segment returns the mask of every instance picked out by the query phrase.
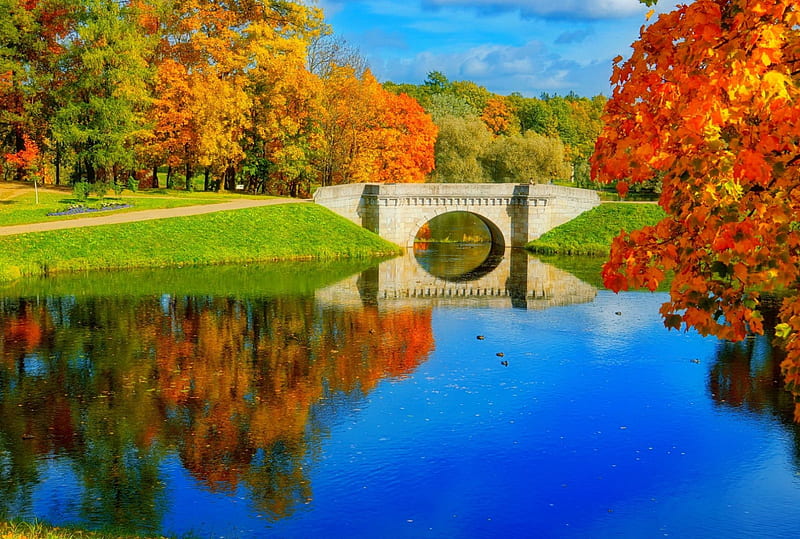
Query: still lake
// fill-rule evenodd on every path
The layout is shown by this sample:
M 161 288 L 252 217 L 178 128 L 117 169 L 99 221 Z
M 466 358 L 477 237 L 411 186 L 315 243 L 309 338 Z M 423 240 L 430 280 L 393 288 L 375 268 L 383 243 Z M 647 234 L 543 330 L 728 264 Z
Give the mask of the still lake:
M 380 263 L 285 264 L 75 275 L 18 283 L 0 293 L 0 516 L 137 533 L 205 537 L 798 537 L 800 522 L 800 429 L 792 422 L 793 402 L 779 380 L 779 355 L 762 336 L 735 345 L 663 328 L 658 312 L 664 293 L 608 293 L 596 281 L 597 264 L 570 262 L 569 271 L 513 250 L 487 264 L 456 245 L 429 246 L 423 251 Z

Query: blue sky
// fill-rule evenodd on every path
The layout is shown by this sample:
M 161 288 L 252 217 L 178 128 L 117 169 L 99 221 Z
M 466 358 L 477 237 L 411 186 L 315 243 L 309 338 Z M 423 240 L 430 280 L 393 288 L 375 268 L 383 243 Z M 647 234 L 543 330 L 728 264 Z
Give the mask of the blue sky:
M 504 96 L 514 91 L 533 98 L 544 92 L 563 95 L 573 91 L 582 96 L 610 95 L 609 77 L 613 58 L 618 55 L 629 56 L 631 43 L 636 40 L 648 9 L 635 0 L 317 0 L 335 33 L 360 51 L 379 80 L 420 84 L 430 71 L 441 71 L 451 80 L 470 80 Z M 674 1 L 662 0 L 659 12 L 675 6 Z

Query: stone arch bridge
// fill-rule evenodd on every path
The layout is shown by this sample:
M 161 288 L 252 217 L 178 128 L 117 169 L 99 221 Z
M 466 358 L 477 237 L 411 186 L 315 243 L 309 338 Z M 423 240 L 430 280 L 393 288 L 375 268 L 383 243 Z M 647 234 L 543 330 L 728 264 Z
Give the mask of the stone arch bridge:
M 552 185 L 494 183 L 490 184 L 458 183 L 376 184 L 349 184 L 319 188 L 314 195 L 314 201 L 393 242 L 404 247 L 413 246 L 415 237 L 420 228 L 436 216 L 456 211 L 474 214 L 486 224 L 492 236 L 492 242 L 496 248 L 521 247 L 549 230 L 600 204 L 598 193 L 589 190 Z

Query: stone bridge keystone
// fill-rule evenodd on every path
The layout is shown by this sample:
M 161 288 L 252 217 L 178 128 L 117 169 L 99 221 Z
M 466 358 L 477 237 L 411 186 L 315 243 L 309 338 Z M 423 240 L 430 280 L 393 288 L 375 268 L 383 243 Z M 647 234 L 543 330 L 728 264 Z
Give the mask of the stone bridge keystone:
M 419 229 L 436 216 L 452 212 L 468 212 L 480 218 L 487 226 L 497 247 L 523 247 L 546 232 L 599 205 L 600 199 L 596 191 L 545 184 L 488 184 L 458 183 L 436 184 L 431 183 L 373 184 L 349 184 L 319 188 L 314 195 L 315 202 L 401 246 L 411 247 Z

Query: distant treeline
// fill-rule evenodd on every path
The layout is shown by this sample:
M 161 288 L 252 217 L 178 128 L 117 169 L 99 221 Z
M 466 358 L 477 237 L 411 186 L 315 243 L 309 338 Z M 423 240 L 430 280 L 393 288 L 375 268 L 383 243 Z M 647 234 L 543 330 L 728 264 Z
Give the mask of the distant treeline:
M 439 130 L 435 153 L 436 167 L 430 178 L 434 181 L 447 182 L 542 182 L 571 180 L 582 187 L 590 184 L 588 161 L 602 125 L 601 117 L 606 98 L 600 94 L 592 98 L 580 97 L 572 93 L 562 96 L 544 94 L 539 98 L 529 98 L 517 93 L 506 96 L 497 95 L 471 81 L 451 81 L 441 72 L 431 72 L 421 85 L 385 83 L 384 88 L 395 93 L 405 93 L 415 98 L 433 118 Z

